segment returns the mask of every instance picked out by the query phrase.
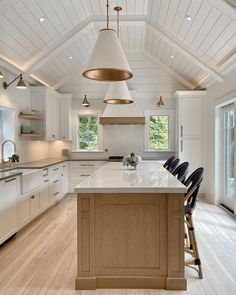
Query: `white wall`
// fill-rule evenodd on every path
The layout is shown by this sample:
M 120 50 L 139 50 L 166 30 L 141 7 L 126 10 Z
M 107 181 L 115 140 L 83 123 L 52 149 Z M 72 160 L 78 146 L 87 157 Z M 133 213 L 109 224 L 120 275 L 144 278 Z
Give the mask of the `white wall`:
M 24 139 L 18 136 L 20 128 L 20 121 L 17 115 L 22 111 L 29 110 L 30 103 L 29 89 L 20 90 L 16 88 L 16 82 L 14 83 L 6 90 L 3 89 L 2 84 L 3 80 L 8 82 L 14 79 L 17 76 L 3 70 L 4 74 L 4 78 L 0 80 L 0 107 L 8 108 L 14 112 L 15 124 L 15 139 L 17 146 L 17 152 L 20 156 L 20 162 L 25 162 L 43 159 L 49 157 L 58 158 L 56 157 L 61 157 L 61 149 L 69 146 L 63 142 L 55 143 L 49 143 L 45 141 L 36 140 Z
M 101 152 L 99 153 L 73 152 L 70 157 L 77 158 L 106 158 L 111 155 L 125 155 L 133 152 L 145 158 L 152 159 L 167 159 L 174 152 L 145 152 L 144 130 L 145 126 L 141 125 L 105 125 L 103 128 L 103 150 L 107 149 L 109 152 Z M 77 119 L 78 113 L 91 114 L 97 114 L 102 115 L 106 105 L 104 104 L 102 99 L 89 99 L 90 104 L 91 104 L 89 108 L 84 108 L 81 104 L 83 99 L 72 99 L 72 111 L 73 141 L 76 142 L 76 133 Z M 157 105 L 156 107 L 157 100 L 156 96 L 151 98 L 140 99 L 135 99 L 135 102 L 139 107 L 143 115 L 145 110 L 149 110 L 158 109 Z M 164 100 L 165 106 L 161 109 L 170 109 L 175 110 L 175 99 L 172 97 L 165 97 Z M 77 149 L 74 145 L 73 150 Z
M 216 170 L 215 167 L 215 157 L 216 153 L 215 140 L 215 113 L 216 105 L 225 102 L 223 101 L 228 101 L 234 97 L 236 93 L 236 85 L 235 81 L 236 73 L 236 69 L 225 77 L 225 81 L 221 83 L 216 83 L 211 86 L 207 89 L 207 94 L 205 100 L 204 107 L 205 119 L 204 117 L 205 135 L 205 186 L 205 190 L 206 198 L 212 202 L 215 202 L 215 196 L 216 198 L 215 189 L 215 184 L 216 186 L 215 177 Z M 221 131 L 216 130 L 217 133 Z

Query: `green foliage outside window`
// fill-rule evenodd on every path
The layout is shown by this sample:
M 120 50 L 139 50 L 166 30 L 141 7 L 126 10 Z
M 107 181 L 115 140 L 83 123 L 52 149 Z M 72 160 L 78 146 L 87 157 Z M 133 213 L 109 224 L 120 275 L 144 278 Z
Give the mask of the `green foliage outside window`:
M 98 120 L 97 116 L 83 116 L 78 116 L 79 124 L 78 136 L 79 140 L 79 149 L 82 150 L 98 150 Z
M 168 150 L 169 148 L 169 117 L 165 115 L 152 115 L 151 117 L 150 115 L 149 135 L 149 149 L 154 150 Z

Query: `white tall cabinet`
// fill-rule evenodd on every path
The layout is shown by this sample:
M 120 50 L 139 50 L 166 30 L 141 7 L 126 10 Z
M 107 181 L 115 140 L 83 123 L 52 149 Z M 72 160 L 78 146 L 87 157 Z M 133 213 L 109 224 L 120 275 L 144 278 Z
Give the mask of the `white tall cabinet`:
M 31 108 L 40 112 L 43 116 L 42 124 L 41 128 L 44 134 L 44 138 L 49 141 L 60 140 L 71 140 L 71 94 L 61 94 L 48 88 L 44 86 L 36 86 L 34 87 L 30 87 Z
M 188 161 L 190 165 L 190 173 L 199 167 L 203 166 L 203 106 L 203 101 L 207 91 L 178 91 L 174 94 L 177 100 L 177 116 L 176 114 L 177 122 L 176 121 L 177 129 L 176 140 L 177 152 L 177 156 L 180 158 L 181 162 Z

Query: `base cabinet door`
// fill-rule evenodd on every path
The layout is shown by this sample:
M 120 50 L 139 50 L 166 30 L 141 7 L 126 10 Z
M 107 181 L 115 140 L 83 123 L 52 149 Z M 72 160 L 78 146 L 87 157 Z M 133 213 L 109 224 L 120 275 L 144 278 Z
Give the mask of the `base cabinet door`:
M 40 195 L 40 210 L 43 211 L 48 208 L 50 204 L 49 185 L 49 181 L 48 179 L 43 181 L 43 184 L 41 188 Z
M 30 199 L 28 198 L 26 199 L 24 199 L 20 201 L 19 207 L 20 211 L 19 209 L 20 225 L 21 227 L 28 223 L 31 219 Z
M 18 212 L 17 208 L 18 200 L 18 181 L 17 177 L 13 177 L 13 178 L 5 180 L 0 182 L 0 190 L 1 194 L 0 199 L 0 244 L 3 242 L 13 234 L 17 231 L 18 221 Z
M 37 193 L 33 194 L 30 198 L 31 206 L 30 204 L 31 208 L 31 218 L 33 218 L 37 216 L 39 214 L 40 210 L 40 193 Z

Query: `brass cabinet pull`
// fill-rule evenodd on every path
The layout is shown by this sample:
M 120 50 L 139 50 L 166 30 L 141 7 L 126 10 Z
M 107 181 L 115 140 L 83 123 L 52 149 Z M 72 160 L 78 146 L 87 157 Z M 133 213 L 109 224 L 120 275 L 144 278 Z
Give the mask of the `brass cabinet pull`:
M 183 152 L 183 141 L 181 139 L 181 152 Z
M 60 182 L 59 181 L 59 180 L 55 180 L 54 183 Z
M 79 176 L 89 177 L 91 175 L 87 174 L 82 174 Z
M 35 195 L 33 195 L 32 194 L 31 199 L 34 199 L 35 197 Z
M 55 171 L 59 170 L 59 168 L 54 168 L 53 171 Z
M 183 125 L 181 125 L 181 137 L 183 137 Z
M 5 180 L 5 184 L 6 183 L 16 180 L 16 178 L 10 178 L 12 179 Z
M 96 166 L 93 164 L 82 164 L 79 166 L 89 167 Z
M 55 194 L 54 192 L 54 196 L 58 195 L 59 193 L 60 192 L 56 192 Z
M 44 183 L 50 182 L 49 181 L 49 180 L 45 180 Z

